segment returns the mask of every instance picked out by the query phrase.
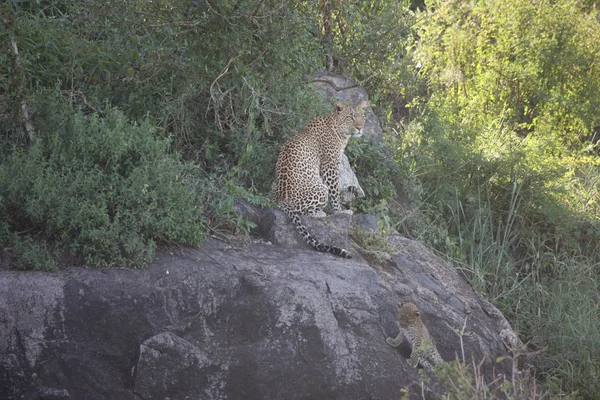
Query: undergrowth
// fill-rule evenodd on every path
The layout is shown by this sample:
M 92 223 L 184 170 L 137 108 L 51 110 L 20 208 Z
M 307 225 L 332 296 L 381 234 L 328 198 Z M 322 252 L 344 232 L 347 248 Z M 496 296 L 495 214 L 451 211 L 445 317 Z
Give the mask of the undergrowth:
M 203 195 L 198 189 L 199 174 L 195 167 L 180 160 L 176 154 L 170 153 L 170 140 L 157 137 L 155 128 L 147 121 L 132 123 L 120 112 L 111 108 L 106 109 L 102 116 L 72 114 L 68 105 L 54 109 L 51 114 L 39 117 L 38 121 L 45 120 L 38 128 L 39 139 L 26 149 L 16 149 L 0 163 L 0 180 L 9 183 L 0 187 L 3 241 L 10 243 L 8 252 L 14 255 L 14 263 L 20 268 L 46 269 L 55 267 L 61 258 L 68 255 L 89 265 L 106 266 L 141 266 L 153 260 L 157 244 L 198 244 L 204 236 Z

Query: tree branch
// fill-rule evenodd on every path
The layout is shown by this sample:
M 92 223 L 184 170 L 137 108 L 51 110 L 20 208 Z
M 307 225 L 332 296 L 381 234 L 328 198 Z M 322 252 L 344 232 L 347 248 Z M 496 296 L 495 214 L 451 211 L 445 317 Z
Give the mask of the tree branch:
M 12 28 L 13 22 L 11 18 L 3 13 L 0 16 L 0 17 L 9 34 L 10 46 L 12 52 L 15 71 L 20 74 L 20 81 L 21 93 L 17 94 L 21 97 L 21 114 L 30 142 L 34 140 L 35 132 L 31 116 L 30 111 L 22 92 L 26 85 L 25 78 L 22 73 L 21 61 L 17 43 L 16 37 Z

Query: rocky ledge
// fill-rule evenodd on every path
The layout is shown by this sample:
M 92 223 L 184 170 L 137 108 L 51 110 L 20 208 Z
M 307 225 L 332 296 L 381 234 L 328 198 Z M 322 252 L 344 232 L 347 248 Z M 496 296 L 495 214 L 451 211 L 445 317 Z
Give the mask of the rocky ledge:
M 199 248 L 162 251 L 154 262 L 143 270 L 66 268 L 55 273 L 0 271 L 0 399 L 9 399 L 339 399 L 398 399 L 404 386 L 410 390 L 411 398 L 422 399 L 419 372 L 408 364 L 409 347 L 392 348 L 384 339 L 399 332 L 395 307 L 398 300 L 415 302 L 442 357 L 448 361 L 458 357 L 482 362 L 486 379 L 491 382 L 497 374 L 511 374 L 512 363 L 507 359 L 497 363 L 498 358 L 511 356 L 507 349 L 519 341 L 502 314 L 473 291 L 454 269 L 421 244 L 396 235 L 385 238 L 387 252 L 362 250 L 348 238 L 348 231 L 377 230 L 372 217 L 340 215 L 320 220 L 305 219 L 317 237 L 351 249 L 355 256 L 351 261 L 307 249 L 281 212 L 255 209 L 245 208 L 259 224 L 264 239 L 226 242 L 212 239 Z M 426 398 L 438 398 L 438 389 L 429 389 Z

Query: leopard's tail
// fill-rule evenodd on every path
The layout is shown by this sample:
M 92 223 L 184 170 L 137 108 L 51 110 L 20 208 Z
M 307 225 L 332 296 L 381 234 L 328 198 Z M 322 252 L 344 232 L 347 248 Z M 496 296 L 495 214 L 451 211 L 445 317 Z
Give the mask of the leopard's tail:
M 350 253 L 346 250 L 341 248 L 329 245 L 324 244 L 320 242 L 310 234 L 305 226 L 304 226 L 298 213 L 287 210 L 285 207 L 281 207 L 288 215 L 291 220 L 294 224 L 298 232 L 308 244 L 318 251 L 332 254 L 338 256 L 350 259 L 352 257 Z

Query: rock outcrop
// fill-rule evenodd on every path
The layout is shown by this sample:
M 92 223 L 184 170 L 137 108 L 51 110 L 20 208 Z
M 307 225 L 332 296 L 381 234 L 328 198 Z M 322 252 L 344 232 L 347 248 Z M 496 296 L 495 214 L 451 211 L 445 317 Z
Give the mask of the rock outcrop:
M 0 399 L 9 399 L 271 399 L 399 399 L 402 387 L 409 387 L 413 399 L 422 399 L 419 372 L 407 364 L 408 348 L 388 346 L 384 338 L 398 334 L 395 303 L 409 300 L 416 303 L 442 357 L 447 361 L 459 357 L 483 362 L 483 369 L 490 382 L 496 374 L 511 374 L 511 363 L 506 360 L 496 364 L 497 358 L 508 355 L 504 341 L 516 337 L 501 313 L 475 293 L 453 268 L 419 243 L 399 236 L 387 237 L 383 252 L 351 247 L 356 258 L 348 260 L 306 249 L 303 242 L 295 243 L 290 239 L 294 228 L 276 211 L 255 209 L 245 206 L 276 245 L 262 239 L 225 242 L 212 239 L 200 248 L 162 251 L 151 265 L 143 270 L 67 268 L 54 273 L 0 271 Z M 336 234 L 346 240 L 351 218 L 338 216 L 319 220 L 306 218 L 312 225 L 339 232 L 327 239 L 338 245 Z M 373 230 L 377 229 L 372 217 L 355 216 L 351 219 Z M 438 398 L 434 388 L 425 397 Z M 458 333 L 465 326 L 462 344 Z
M 325 100 L 333 104 L 338 101 L 358 104 L 362 101 L 368 101 L 368 95 L 366 90 L 350 78 L 325 71 L 320 71 L 313 74 L 310 80 L 310 84 L 323 96 Z M 365 128 L 369 139 L 373 140 L 380 143 L 383 142 L 383 132 L 381 126 L 377 117 L 369 106 L 366 113 Z

